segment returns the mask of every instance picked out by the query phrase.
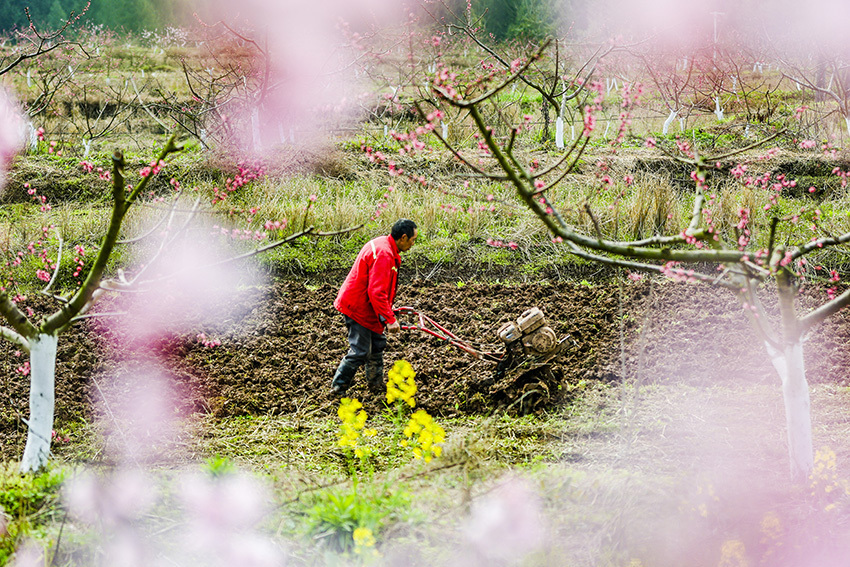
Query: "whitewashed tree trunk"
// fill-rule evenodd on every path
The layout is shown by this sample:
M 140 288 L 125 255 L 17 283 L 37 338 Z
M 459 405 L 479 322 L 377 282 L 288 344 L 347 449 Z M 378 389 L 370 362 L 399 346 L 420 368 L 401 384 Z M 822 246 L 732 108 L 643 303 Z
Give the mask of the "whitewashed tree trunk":
M 848 132 L 848 135 L 850 135 L 850 115 L 846 115 L 844 116 L 846 128 Z
M 791 474 L 792 478 L 802 481 L 806 479 L 814 467 L 809 387 L 805 375 L 802 340 L 798 340 L 784 347 L 784 353 L 774 348 L 770 344 L 766 344 L 769 356 L 781 379 L 785 411 Z
M 662 133 L 664 135 L 668 135 L 670 126 L 674 120 L 677 116 L 677 111 L 672 109 L 669 115 L 663 124 Z
M 30 412 L 27 439 L 20 467 L 21 472 L 31 472 L 40 470 L 47 462 L 49 458 L 54 415 L 55 370 L 58 335 L 40 334 L 30 341 Z
M 724 113 L 720 105 L 720 97 L 716 95 L 715 100 L 715 110 L 714 112 L 718 121 L 722 121 L 724 117 Z
M 559 115 L 556 120 L 556 146 L 558 149 L 562 149 L 565 147 L 564 138 L 564 119 Z
M 556 148 L 561 149 L 565 148 L 564 139 L 564 129 L 565 123 L 564 118 L 566 107 L 568 86 L 565 80 L 565 86 L 560 105 L 558 116 L 556 120 Z
M 255 107 L 252 111 L 251 116 L 252 140 L 254 149 L 258 150 L 262 149 L 262 141 L 260 129 L 260 124 L 259 109 Z

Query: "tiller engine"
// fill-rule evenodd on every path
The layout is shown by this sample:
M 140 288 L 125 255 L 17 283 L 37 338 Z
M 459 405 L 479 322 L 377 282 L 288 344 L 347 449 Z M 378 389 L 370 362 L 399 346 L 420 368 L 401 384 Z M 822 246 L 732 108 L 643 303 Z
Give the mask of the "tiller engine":
M 418 324 L 401 324 L 402 330 L 417 330 L 447 342 L 460 349 L 474 358 L 495 363 L 492 378 L 489 382 L 497 386 L 503 382 L 512 383 L 533 371 L 548 370 L 548 365 L 567 350 L 569 336 L 559 339 L 554 330 L 547 324 L 542 310 L 536 307 L 524 311 L 516 321 L 506 323 L 498 329 L 497 335 L 502 345 L 487 351 L 484 347 L 477 347 L 455 335 L 429 317 L 416 311 L 410 307 L 402 307 L 394 310 L 397 316 L 412 316 L 417 318 Z

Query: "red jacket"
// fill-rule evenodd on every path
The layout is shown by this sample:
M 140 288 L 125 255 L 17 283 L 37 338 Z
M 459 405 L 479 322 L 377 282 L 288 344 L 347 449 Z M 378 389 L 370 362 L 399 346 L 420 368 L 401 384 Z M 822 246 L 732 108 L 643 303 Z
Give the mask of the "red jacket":
M 359 253 L 350 271 L 342 285 L 333 306 L 339 311 L 361 325 L 377 333 L 383 333 L 386 325 L 395 322 L 392 306 L 395 297 L 401 260 L 395 240 L 390 235 L 377 237 L 366 243 Z

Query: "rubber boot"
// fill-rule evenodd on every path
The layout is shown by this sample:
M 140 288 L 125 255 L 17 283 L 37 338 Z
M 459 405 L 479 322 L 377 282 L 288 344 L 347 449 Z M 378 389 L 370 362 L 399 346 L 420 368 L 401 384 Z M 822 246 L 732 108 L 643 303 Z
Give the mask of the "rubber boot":
M 341 395 L 345 393 L 352 383 L 357 367 L 350 364 L 344 359 L 339 365 L 335 373 L 332 384 L 331 391 L 332 395 Z
M 383 361 L 367 361 L 364 369 L 369 390 L 376 395 L 386 391 L 386 385 L 383 374 Z

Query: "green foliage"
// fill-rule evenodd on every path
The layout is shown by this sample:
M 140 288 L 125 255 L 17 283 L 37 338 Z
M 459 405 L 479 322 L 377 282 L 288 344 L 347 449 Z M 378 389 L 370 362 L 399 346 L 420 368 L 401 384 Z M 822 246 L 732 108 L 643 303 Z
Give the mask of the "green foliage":
M 191 14 L 189 1 L 185 0 L 122 0 L 121 2 L 93 1 L 85 17 L 85 22 L 97 25 L 104 25 L 110 29 L 134 32 L 171 25 L 177 25 Z M 9 31 L 16 28 L 26 28 L 29 24 L 23 7 L 27 7 L 33 22 L 40 31 L 57 30 L 66 22 L 72 13 L 79 15 L 89 0 L 28 0 L 25 4 L 15 0 L 0 0 L 0 31 Z
M 327 490 L 316 493 L 308 500 L 306 513 L 308 533 L 315 539 L 337 552 L 348 552 L 354 550 L 354 531 L 359 528 L 367 528 L 376 535 L 394 522 L 408 520 L 411 501 L 409 493 L 402 490 L 388 490 L 377 488 L 371 491 L 359 491 L 355 489 Z
M 714 131 L 701 128 L 692 128 L 679 134 L 680 138 L 689 140 L 698 149 L 704 149 L 732 148 L 741 144 L 742 138 L 736 134 L 731 130 L 722 130 Z M 671 134 L 668 139 L 674 140 L 677 135 Z
M 220 455 L 216 455 L 206 459 L 204 468 L 206 473 L 213 478 L 220 478 L 231 474 L 236 471 L 236 466 L 231 460 L 226 457 Z
M 484 25 L 485 31 L 493 36 L 498 41 L 517 39 L 537 40 L 557 35 L 558 3 L 551 0 L 481 0 L 473 3 L 473 10 L 478 14 L 483 14 Z
M 17 0 L 0 0 L 0 30 L 8 31 L 17 28 L 26 28 L 29 24 L 23 7 L 27 7 L 33 21 L 39 30 L 50 30 L 57 29 L 62 26 L 72 11 L 78 15 L 86 4 L 86 0 L 32 0 L 22 3 Z
M 359 245 L 356 252 L 350 246 L 338 246 L 328 239 L 315 239 L 303 237 L 291 243 L 292 245 L 279 247 L 261 256 L 259 261 L 273 270 L 279 267 L 297 268 L 304 273 L 320 273 L 337 266 L 349 264 L 353 261 L 359 250 Z
M 0 565 L 4 564 L 14 552 L 17 546 L 24 538 L 37 536 L 54 518 L 60 490 L 66 474 L 62 469 L 49 468 L 38 474 L 20 474 L 16 463 L 6 463 L 0 466 L 0 512 L 3 516 L 0 520 L 0 525 L 7 522 L 5 535 L 0 535 Z

